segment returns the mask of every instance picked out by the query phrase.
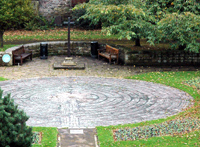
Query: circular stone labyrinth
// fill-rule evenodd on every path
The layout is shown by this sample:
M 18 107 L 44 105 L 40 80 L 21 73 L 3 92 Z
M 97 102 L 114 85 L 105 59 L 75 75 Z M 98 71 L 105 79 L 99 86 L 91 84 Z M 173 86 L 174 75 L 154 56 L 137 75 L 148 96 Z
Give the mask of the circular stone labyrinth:
M 134 80 L 109 78 L 87 77 L 51 77 L 47 78 L 39 78 L 20 80 L 6 81 L 0 82 L 0 88 L 4 91 L 3 95 L 10 93 L 15 102 L 18 106 L 19 109 L 23 109 L 30 118 L 27 122 L 27 125 L 34 126 L 68 127 L 70 128 L 104 126 L 122 124 L 133 123 L 156 119 L 162 118 L 173 115 L 179 112 L 190 104 L 190 99 L 193 98 L 186 93 L 177 89 L 159 84 L 148 82 Z

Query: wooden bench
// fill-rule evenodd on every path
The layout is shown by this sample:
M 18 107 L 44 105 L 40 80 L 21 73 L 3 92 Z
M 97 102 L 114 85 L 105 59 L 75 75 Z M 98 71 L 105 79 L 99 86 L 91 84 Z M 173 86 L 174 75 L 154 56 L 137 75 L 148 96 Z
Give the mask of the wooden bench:
M 32 59 L 32 51 L 28 52 L 30 53 L 26 52 L 25 51 L 24 46 L 21 46 L 21 47 L 17 49 L 12 51 L 13 57 L 13 65 L 17 64 L 16 63 L 16 61 L 20 61 L 21 66 L 23 64 L 23 60 L 30 57 L 31 61 Z
M 98 49 L 98 58 L 99 60 L 100 56 L 104 57 L 108 59 L 109 59 L 109 64 L 111 64 L 111 60 L 116 60 L 116 64 L 118 64 L 118 59 L 119 61 L 118 57 L 119 59 L 119 49 L 114 48 L 108 45 L 107 44 L 105 49 Z

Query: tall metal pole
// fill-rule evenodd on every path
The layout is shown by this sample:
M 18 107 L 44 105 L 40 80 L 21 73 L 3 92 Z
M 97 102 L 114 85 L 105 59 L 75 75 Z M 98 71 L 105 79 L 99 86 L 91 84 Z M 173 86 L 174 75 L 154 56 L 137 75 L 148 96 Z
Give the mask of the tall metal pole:
M 69 58 L 71 56 L 70 47 L 70 17 L 68 17 L 68 53 L 67 54 Z

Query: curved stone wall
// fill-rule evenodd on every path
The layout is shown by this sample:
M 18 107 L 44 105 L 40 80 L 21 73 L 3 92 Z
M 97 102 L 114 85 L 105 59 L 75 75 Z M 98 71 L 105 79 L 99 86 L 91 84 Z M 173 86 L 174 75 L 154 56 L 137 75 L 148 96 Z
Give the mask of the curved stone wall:
M 90 56 L 91 52 L 91 41 L 71 41 L 70 44 L 70 51 L 72 55 L 79 55 Z M 67 55 L 68 47 L 68 42 L 66 41 L 52 41 L 50 42 L 46 42 L 48 45 L 48 56 L 55 55 Z M 36 43 L 24 44 L 25 50 L 32 51 L 33 55 L 33 57 L 40 57 L 40 43 L 42 42 L 38 42 Z M 23 45 L 19 45 L 19 46 L 12 47 L 8 49 L 4 52 L 0 52 L 0 57 L 4 54 L 6 53 L 11 55 L 12 56 L 12 51 L 17 49 Z M 0 65 L 9 66 L 13 65 L 13 63 L 12 58 L 10 62 L 6 64 L 0 63 Z M 100 46 L 102 45 L 100 44 L 99 44 Z

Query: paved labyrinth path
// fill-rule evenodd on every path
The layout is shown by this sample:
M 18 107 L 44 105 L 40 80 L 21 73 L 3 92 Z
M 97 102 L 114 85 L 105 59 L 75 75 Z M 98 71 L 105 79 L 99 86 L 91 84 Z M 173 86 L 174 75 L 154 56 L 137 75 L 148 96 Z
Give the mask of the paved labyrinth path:
M 35 126 L 67 127 L 71 128 L 82 127 L 87 127 L 104 126 L 138 122 L 162 118 L 173 115 L 179 112 L 190 104 L 190 100 L 192 97 L 180 90 L 159 84 L 155 84 L 148 82 L 133 80 L 108 78 L 86 77 L 50 77 L 48 78 L 38 78 L 6 81 L 0 82 L 1 89 L 4 90 L 4 95 L 11 92 L 11 96 L 19 106 L 19 108 L 24 110 L 30 118 L 27 122 L 28 125 Z

